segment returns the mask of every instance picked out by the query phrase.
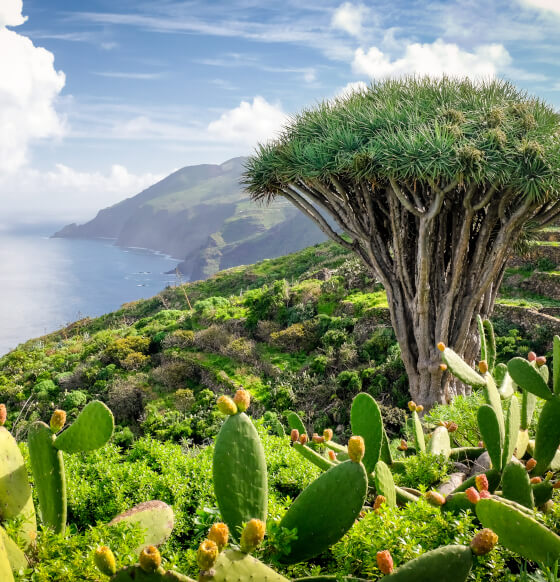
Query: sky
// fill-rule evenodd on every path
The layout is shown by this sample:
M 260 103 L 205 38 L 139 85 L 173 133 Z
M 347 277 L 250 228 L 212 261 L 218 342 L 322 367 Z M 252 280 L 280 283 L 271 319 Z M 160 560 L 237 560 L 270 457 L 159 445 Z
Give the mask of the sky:
M 273 138 L 292 113 L 360 87 L 374 79 L 415 74 L 505 78 L 560 109 L 560 0 L 462 0 L 452 1 L 388 0 L 349 2 L 337 0 L 284 0 L 280 3 L 251 0 L 118 0 L 0 0 L 0 200 L 3 208 L 0 229 L 12 221 L 58 220 L 62 223 L 89 220 L 99 209 L 135 194 L 180 167 L 201 163 L 221 163 L 232 157 L 251 154 L 257 143 Z

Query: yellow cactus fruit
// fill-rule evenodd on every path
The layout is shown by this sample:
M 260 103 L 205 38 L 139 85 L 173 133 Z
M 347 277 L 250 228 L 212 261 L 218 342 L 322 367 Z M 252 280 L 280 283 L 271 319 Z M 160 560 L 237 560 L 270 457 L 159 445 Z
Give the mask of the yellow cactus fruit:
M 144 548 L 140 554 L 139 559 L 139 564 L 142 570 L 148 573 L 154 572 L 160 567 L 161 563 L 161 556 L 158 549 L 154 545 L 149 545 Z
M 481 360 L 478 365 L 480 373 L 485 374 L 488 372 L 488 364 L 485 360 Z
M 52 431 L 56 433 L 62 429 L 66 423 L 66 413 L 64 410 L 56 409 L 53 413 L 50 420 L 50 427 Z
M 218 557 L 219 553 L 218 545 L 213 541 L 209 539 L 205 539 L 200 545 L 197 551 L 197 563 L 200 570 L 207 572 L 212 569 Z
M 246 411 L 249 407 L 250 403 L 250 393 L 246 390 L 240 389 L 236 391 L 233 400 L 236 405 L 239 411 L 242 412 Z
M 218 410 L 224 414 L 229 415 L 233 415 L 238 412 L 238 408 L 234 401 L 230 397 L 223 395 L 218 398 L 217 403 Z
M 498 541 L 498 537 L 492 530 L 488 528 L 484 528 L 475 535 L 470 544 L 472 552 L 476 555 L 484 555 L 490 552 L 496 545 Z
M 290 434 L 290 438 L 292 442 L 295 442 L 299 440 L 299 435 L 300 437 L 299 431 L 296 429 L 292 429 Z
M 384 504 L 386 503 L 386 499 L 385 496 L 381 495 L 377 495 L 375 499 L 373 508 L 375 512 L 376 511 Z
M 410 411 L 412 412 L 416 410 L 416 404 L 413 400 L 409 401 L 407 405 Z
M 426 493 L 425 498 L 430 505 L 434 506 L 439 507 L 445 504 L 445 497 L 440 493 L 436 491 L 430 491 Z
M 444 343 L 443 342 L 439 342 L 437 345 L 437 349 L 442 352 L 444 351 L 446 347 Z
M 551 481 L 554 475 L 555 474 L 551 471 L 548 471 L 545 476 L 545 481 Z
M 107 576 L 111 576 L 115 574 L 116 570 L 116 563 L 114 555 L 110 548 L 106 546 L 102 546 L 97 548 L 94 555 L 94 562 L 96 566 L 101 572 Z
M 534 458 L 530 458 L 526 463 L 526 467 L 527 471 L 531 471 L 536 467 L 537 463 L 537 462 Z
M 300 444 L 304 445 L 308 442 L 308 438 L 306 434 L 302 434 L 299 436 L 299 440 Z
M 266 529 L 265 523 L 258 519 L 251 519 L 244 528 L 241 535 L 240 546 L 242 552 L 250 553 L 260 545 L 264 538 Z
M 216 544 L 220 552 L 228 543 L 229 531 L 228 526 L 224 523 L 214 523 L 210 529 L 208 535 L 208 539 Z
M 423 405 L 417 405 L 415 409 L 416 412 L 419 413 L 423 412 L 424 408 Z
M 5 424 L 7 417 L 7 410 L 5 404 L 0 404 L 0 426 L 2 426 Z
M 382 573 L 387 575 L 392 573 L 393 569 L 394 569 L 393 560 L 389 550 L 383 550 L 376 553 L 377 565 L 379 569 Z
M 349 458 L 354 462 L 359 463 L 363 459 L 365 452 L 365 446 L 364 439 L 360 436 L 352 436 L 349 440 L 347 449 Z
M 445 371 L 446 371 L 448 367 L 447 364 L 443 363 L 442 362 L 439 366 L 440 371 L 444 372 Z
M 323 433 L 323 435 L 325 442 L 328 442 L 332 440 L 333 436 L 333 430 L 331 429 L 325 429 Z

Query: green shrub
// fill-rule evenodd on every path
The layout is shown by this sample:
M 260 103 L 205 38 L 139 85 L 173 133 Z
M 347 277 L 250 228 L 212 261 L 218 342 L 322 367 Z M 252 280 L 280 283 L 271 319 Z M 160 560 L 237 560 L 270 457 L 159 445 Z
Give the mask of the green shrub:
M 295 352 L 303 350 L 310 351 L 316 346 L 317 338 L 315 331 L 315 326 L 309 321 L 304 323 L 296 323 L 281 331 L 272 333 L 270 337 L 271 344 L 276 347 L 282 348 L 291 352 Z
M 259 289 L 256 289 L 246 292 L 243 298 L 243 304 L 248 308 L 246 324 L 249 329 L 255 329 L 259 321 L 264 320 L 275 320 L 281 308 L 285 308 L 289 299 L 288 290 L 289 286 L 286 280 L 282 279 L 274 282 L 271 287 L 265 285 Z
M 350 339 L 347 332 L 341 329 L 329 329 L 322 337 L 321 341 L 324 347 L 328 347 L 339 348 Z
M 340 373 L 337 377 L 337 384 L 343 391 L 353 393 L 359 392 L 361 389 L 362 383 L 358 372 L 354 371 L 348 371 L 348 370 Z
M 87 402 L 88 397 L 86 393 L 79 390 L 75 390 L 65 395 L 64 399 L 62 402 L 62 408 L 68 411 L 74 409 L 81 409 Z
M 165 349 L 174 347 L 182 349 L 192 347 L 194 344 L 194 332 L 191 330 L 187 330 L 179 329 L 167 334 L 165 338 L 162 343 L 162 347 Z
M 419 452 L 404 459 L 405 467 L 405 473 L 395 473 L 395 481 L 398 485 L 416 488 L 429 487 L 443 480 L 448 474 L 450 463 L 443 455 L 434 455 L 427 453 Z
M 328 357 L 324 355 L 320 355 L 315 357 L 312 361 L 310 365 L 310 369 L 315 373 L 319 375 L 324 375 L 326 372 L 328 364 Z

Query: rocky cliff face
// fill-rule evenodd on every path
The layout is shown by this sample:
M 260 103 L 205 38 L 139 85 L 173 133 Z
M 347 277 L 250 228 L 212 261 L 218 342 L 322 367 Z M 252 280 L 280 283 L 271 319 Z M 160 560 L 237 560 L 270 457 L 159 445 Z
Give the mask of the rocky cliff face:
M 54 237 L 79 238 L 114 238 L 118 246 L 150 248 L 183 260 L 178 268 L 191 280 L 204 278 L 221 269 L 283 255 L 326 240 L 318 228 L 288 203 L 280 201 L 268 207 L 259 206 L 250 202 L 240 183 L 245 158 L 235 158 L 220 165 L 202 165 L 185 167 L 135 196 L 100 211 L 94 219 L 83 225 L 69 224 L 56 233 Z

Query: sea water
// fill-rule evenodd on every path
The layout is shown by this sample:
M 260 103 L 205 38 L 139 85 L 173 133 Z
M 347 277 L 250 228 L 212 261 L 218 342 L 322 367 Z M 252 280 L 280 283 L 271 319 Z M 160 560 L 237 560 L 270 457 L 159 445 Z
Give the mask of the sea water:
M 94 317 L 117 309 L 126 302 L 155 295 L 167 286 L 177 284 L 177 276 L 164 273 L 175 269 L 178 260 L 144 249 L 125 249 L 117 247 L 112 240 L 94 240 L 49 238 L 61 225 L 36 225 L 32 226 L 0 226 L 0 356 L 16 347 L 19 343 L 46 334 L 85 316 Z

